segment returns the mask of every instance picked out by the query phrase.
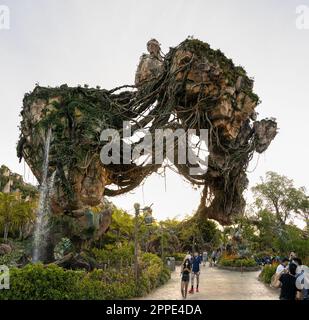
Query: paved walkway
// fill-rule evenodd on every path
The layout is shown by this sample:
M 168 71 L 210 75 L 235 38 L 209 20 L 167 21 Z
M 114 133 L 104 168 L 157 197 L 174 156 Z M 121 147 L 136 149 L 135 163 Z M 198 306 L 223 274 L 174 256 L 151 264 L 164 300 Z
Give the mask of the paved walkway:
M 211 268 L 207 265 L 206 267 L 202 266 L 201 268 L 200 283 L 199 288 L 201 292 L 187 295 L 187 300 L 193 299 L 200 300 L 278 300 L 279 293 L 277 289 L 273 289 L 258 281 L 258 275 L 260 271 L 254 272 L 239 272 L 219 269 L 215 267 Z M 145 297 L 140 299 L 151 300 L 163 299 L 170 300 L 182 300 L 180 289 L 180 267 L 177 267 L 170 280 L 163 286 L 157 289 Z

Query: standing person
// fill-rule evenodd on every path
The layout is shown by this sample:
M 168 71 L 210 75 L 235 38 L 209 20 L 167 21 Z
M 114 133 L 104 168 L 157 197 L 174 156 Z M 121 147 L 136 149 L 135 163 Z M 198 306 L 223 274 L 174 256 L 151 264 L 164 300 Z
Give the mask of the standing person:
M 218 248 L 216 252 L 216 262 L 217 264 L 221 255 L 221 248 Z
M 278 274 L 285 270 L 288 270 L 286 269 L 289 262 L 289 259 L 287 258 L 283 258 L 281 262 L 278 266 L 276 270 L 276 274 Z
M 297 267 L 295 263 L 290 263 L 288 267 L 288 272 L 286 273 L 285 274 L 283 270 L 281 274 L 278 274 L 278 279 L 277 279 L 275 287 L 281 287 L 280 295 L 279 299 L 282 300 L 295 300 L 297 291 L 296 284 L 296 271 Z
M 290 251 L 289 259 L 292 264 L 292 260 L 298 256 L 296 254 L 293 250 L 291 253 Z
M 199 255 L 197 251 L 196 253 L 195 251 L 194 256 L 191 261 L 192 261 L 192 266 L 191 283 L 191 288 L 189 292 L 190 293 L 194 293 L 194 280 L 196 277 L 196 292 L 199 292 L 199 284 L 200 266 L 201 260 Z
M 217 251 L 213 250 L 211 256 L 210 264 L 211 268 L 215 263 L 216 259 L 216 252 Z
M 206 251 L 204 251 L 202 255 L 203 265 L 204 266 L 206 266 L 206 263 L 208 259 L 208 252 Z
M 187 255 L 184 260 L 181 267 L 181 276 L 182 274 L 181 283 L 181 293 L 184 299 L 187 297 L 188 287 L 190 279 L 191 267 L 192 269 L 190 255 Z

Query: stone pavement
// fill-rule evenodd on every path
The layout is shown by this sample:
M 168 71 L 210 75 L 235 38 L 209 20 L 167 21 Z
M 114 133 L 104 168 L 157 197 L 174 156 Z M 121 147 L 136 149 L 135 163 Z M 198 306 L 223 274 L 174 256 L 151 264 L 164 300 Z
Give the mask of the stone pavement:
M 193 299 L 200 300 L 278 300 L 279 295 L 279 291 L 271 288 L 258 280 L 258 275 L 260 271 L 250 272 L 239 272 L 219 269 L 215 267 L 210 268 L 208 263 L 206 267 L 201 266 L 200 283 L 199 288 L 201 292 L 187 295 L 187 300 Z M 176 267 L 176 271 L 172 273 L 171 279 L 164 285 L 141 299 L 150 300 L 164 299 L 169 300 L 182 300 L 180 289 L 180 267 Z

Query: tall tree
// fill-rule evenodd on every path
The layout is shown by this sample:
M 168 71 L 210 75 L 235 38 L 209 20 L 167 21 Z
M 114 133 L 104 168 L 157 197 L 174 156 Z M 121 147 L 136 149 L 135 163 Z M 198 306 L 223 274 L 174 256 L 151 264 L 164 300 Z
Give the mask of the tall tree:
M 266 173 L 266 179 L 259 184 L 252 188 L 253 191 L 256 197 L 256 204 L 259 209 L 266 209 L 275 214 L 277 219 L 281 226 L 284 226 L 289 218 L 294 214 L 299 214 L 302 210 L 304 205 L 304 201 L 307 197 L 304 188 L 295 188 L 293 181 L 285 176 L 270 171 Z

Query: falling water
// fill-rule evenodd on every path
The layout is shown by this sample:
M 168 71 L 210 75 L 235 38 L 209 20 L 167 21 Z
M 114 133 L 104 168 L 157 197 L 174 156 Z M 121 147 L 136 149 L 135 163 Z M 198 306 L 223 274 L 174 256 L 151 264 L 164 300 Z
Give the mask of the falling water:
M 45 144 L 44 157 L 43 161 L 42 174 L 42 182 L 40 187 L 39 206 L 38 206 L 36 222 L 34 236 L 34 240 L 33 247 L 34 245 L 32 260 L 34 262 L 42 261 L 44 260 L 47 242 L 48 232 L 48 225 L 50 212 L 49 201 L 49 197 L 53 189 L 55 175 L 56 171 L 54 171 L 52 175 L 48 178 L 49 157 L 49 153 L 50 145 L 52 134 L 51 129 L 49 128 L 46 139 Z

